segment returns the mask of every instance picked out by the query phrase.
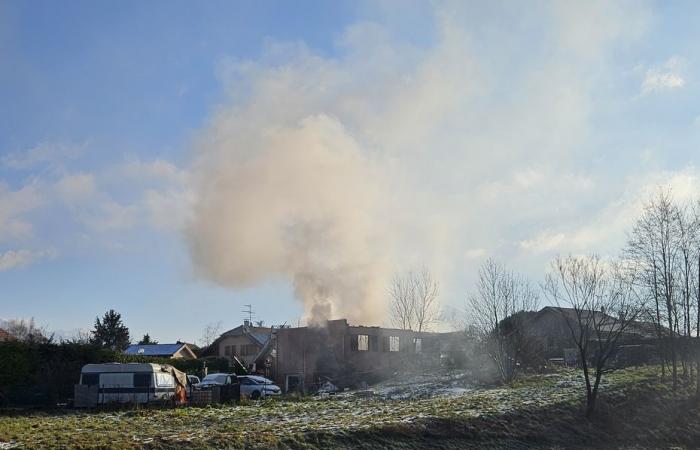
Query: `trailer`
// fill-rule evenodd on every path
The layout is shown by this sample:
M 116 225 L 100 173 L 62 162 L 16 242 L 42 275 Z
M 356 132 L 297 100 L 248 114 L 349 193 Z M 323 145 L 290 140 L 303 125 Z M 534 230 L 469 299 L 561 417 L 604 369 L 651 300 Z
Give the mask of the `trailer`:
M 75 392 L 74 403 L 76 407 L 94 407 L 99 405 L 132 403 L 137 404 L 162 403 L 187 403 L 187 376 L 182 372 L 169 365 L 146 363 L 107 363 L 105 364 L 87 364 L 82 368 L 79 384 L 75 386 Z

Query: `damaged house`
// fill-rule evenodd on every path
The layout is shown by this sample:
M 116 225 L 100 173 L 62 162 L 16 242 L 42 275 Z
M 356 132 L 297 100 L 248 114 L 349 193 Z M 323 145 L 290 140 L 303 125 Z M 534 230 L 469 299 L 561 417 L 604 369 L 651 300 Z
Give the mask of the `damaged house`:
M 385 379 L 403 369 L 425 365 L 437 366 L 444 362 L 453 363 L 464 357 L 464 333 L 433 333 L 387 328 L 349 325 L 345 319 L 328 320 L 325 327 L 282 328 L 274 330 L 273 340 L 265 356 L 268 362 L 268 375 L 286 392 L 311 393 L 328 381 L 339 387 L 355 387 Z

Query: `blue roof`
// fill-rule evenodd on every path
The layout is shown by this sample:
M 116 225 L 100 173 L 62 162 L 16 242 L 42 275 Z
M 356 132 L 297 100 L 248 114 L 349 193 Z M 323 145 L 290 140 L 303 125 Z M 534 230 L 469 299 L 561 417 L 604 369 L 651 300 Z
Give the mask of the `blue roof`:
M 123 353 L 131 355 L 154 356 L 167 356 L 169 357 L 173 355 L 186 344 L 178 343 L 180 344 L 159 344 L 137 345 L 130 345 Z

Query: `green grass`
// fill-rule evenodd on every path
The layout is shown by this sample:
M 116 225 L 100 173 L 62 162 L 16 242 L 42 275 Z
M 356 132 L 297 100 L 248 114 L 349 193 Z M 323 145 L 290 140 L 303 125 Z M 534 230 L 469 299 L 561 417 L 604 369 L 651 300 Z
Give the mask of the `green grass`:
M 445 448 L 498 442 L 516 447 L 523 443 L 557 443 L 546 436 L 552 433 L 551 423 L 560 425 L 560 439 L 566 439 L 567 433 L 588 426 L 580 417 L 580 405 L 584 394 L 582 377 L 578 371 L 565 371 L 561 373 L 528 377 L 503 388 L 479 389 L 458 397 L 440 397 L 417 400 L 381 400 L 374 398 L 308 398 L 301 401 L 272 400 L 235 406 L 167 409 L 144 409 L 109 412 L 88 412 L 32 413 L 0 417 L 0 441 L 26 448 L 274 448 L 392 447 L 421 448 L 439 443 Z M 669 394 L 654 368 L 639 368 L 620 371 L 607 375 L 601 388 L 603 415 L 610 416 L 610 409 L 633 398 L 644 400 L 650 390 L 662 396 Z

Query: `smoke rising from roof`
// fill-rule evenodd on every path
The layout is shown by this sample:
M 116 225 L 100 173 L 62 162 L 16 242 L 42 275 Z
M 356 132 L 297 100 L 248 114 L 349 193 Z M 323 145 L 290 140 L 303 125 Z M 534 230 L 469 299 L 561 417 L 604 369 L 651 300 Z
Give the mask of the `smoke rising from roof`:
M 392 273 L 426 265 L 441 283 L 444 296 L 459 299 L 463 290 L 443 281 L 459 271 L 462 275 L 480 262 L 466 255 L 521 257 L 520 266 L 539 268 L 550 255 L 531 252 L 517 244 L 541 232 L 543 223 L 579 228 L 580 216 L 570 198 L 602 198 L 610 193 L 577 171 L 591 156 L 588 142 L 595 95 L 608 65 L 611 48 L 639 36 L 640 19 L 618 4 L 592 4 L 562 8 L 550 3 L 523 6 L 520 12 L 496 4 L 481 15 L 457 3 L 434 13 L 434 34 L 427 45 L 409 44 L 388 27 L 363 22 L 347 29 L 336 43 L 338 57 L 322 57 L 301 44 L 270 44 L 257 62 L 230 62 L 221 68 L 230 96 L 198 136 L 192 173 L 195 194 L 194 213 L 186 231 L 195 270 L 203 277 L 234 289 L 281 277 L 291 281 L 311 323 L 344 316 L 356 323 L 380 323 L 386 320 L 386 285 Z M 507 21 L 516 16 L 529 25 L 513 28 Z M 541 41 L 527 38 L 532 29 L 540 30 Z M 593 26 L 596 39 L 583 39 Z M 482 27 L 482 16 L 488 18 L 490 26 Z
M 192 255 L 197 267 L 208 277 L 221 284 L 235 287 L 251 285 L 275 276 L 284 276 L 293 281 L 296 295 L 303 301 L 310 322 L 321 322 L 336 315 L 359 320 L 371 320 L 381 316 L 384 274 L 381 220 L 381 181 L 373 162 L 367 159 L 357 143 L 336 119 L 323 115 L 310 115 L 288 125 L 277 124 L 252 128 L 241 127 L 235 117 L 219 117 L 217 127 L 230 132 L 229 137 L 217 135 L 203 145 L 198 166 L 199 199 L 195 211 L 196 218 L 189 230 Z

